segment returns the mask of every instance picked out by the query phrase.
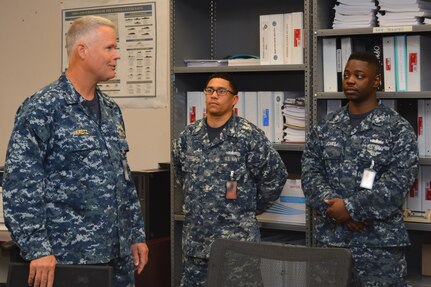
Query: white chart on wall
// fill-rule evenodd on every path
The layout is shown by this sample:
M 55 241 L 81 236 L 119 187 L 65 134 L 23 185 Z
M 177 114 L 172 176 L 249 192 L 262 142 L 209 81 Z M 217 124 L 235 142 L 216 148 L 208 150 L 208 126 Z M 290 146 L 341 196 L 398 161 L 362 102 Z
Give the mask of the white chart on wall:
M 100 88 L 124 108 L 165 108 L 167 104 L 167 96 L 168 86 L 166 85 L 168 72 L 168 29 L 169 23 L 158 24 L 158 19 L 167 19 L 164 14 L 168 12 L 167 7 L 162 7 L 162 12 L 157 11 L 159 7 L 158 3 L 164 1 L 144 1 L 137 3 L 121 1 L 94 1 L 89 6 L 88 1 L 70 1 L 62 1 L 62 70 L 67 69 L 67 54 L 65 50 L 65 35 L 70 25 L 74 19 L 87 15 L 96 15 L 108 18 L 117 25 L 118 49 L 121 58 L 117 63 L 117 76 L 109 81 L 98 84 Z

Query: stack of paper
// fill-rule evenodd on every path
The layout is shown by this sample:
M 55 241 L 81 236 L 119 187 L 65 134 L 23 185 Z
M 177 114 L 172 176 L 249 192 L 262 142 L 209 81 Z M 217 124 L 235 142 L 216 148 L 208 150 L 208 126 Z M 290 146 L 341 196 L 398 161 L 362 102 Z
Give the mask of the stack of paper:
M 256 65 L 260 65 L 260 59 L 258 58 L 238 58 L 234 59 L 228 59 L 228 66 L 243 66 Z
M 423 24 L 425 18 L 431 18 L 431 0 L 379 0 L 380 11 L 377 16 L 378 18 L 379 26 L 391 26 L 410 25 L 414 25 Z
M 333 24 L 333 29 L 351 28 L 372 27 L 377 26 L 376 15 L 378 8 L 375 0 L 339 0 L 333 9 L 335 10 L 335 16 Z
M 228 62 L 228 60 L 226 59 L 186 59 L 184 61 L 187 67 L 206 67 L 223 66 L 227 66 Z
M 286 99 L 283 108 L 283 113 L 285 125 L 284 130 L 284 142 L 293 143 L 305 143 L 305 108 L 303 100 L 291 99 Z

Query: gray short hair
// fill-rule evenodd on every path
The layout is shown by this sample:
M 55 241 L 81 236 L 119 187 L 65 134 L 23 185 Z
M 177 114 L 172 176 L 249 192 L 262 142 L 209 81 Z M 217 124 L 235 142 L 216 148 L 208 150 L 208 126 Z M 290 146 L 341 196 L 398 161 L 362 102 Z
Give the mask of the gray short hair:
M 68 56 L 70 56 L 72 49 L 78 40 L 85 36 L 91 32 L 92 32 L 97 28 L 101 26 L 107 26 L 116 29 L 115 25 L 112 21 L 108 19 L 103 17 L 90 15 L 91 16 L 84 16 L 74 20 L 69 29 L 66 35 L 66 48 Z

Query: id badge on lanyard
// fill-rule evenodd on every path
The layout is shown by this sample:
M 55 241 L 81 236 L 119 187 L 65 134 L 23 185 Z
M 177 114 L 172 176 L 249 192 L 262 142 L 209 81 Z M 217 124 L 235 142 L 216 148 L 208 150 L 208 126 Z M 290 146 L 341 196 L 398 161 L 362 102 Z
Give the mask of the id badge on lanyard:
M 237 199 L 237 181 L 234 180 L 234 171 L 231 171 L 230 176 L 230 180 L 226 181 L 226 199 Z
M 373 170 L 374 164 L 374 160 L 372 160 L 371 165 L 369 168 L 365 168 L 362 177 L 360 187 L 363 188 L 371 190 L 373 187 L 374 182 L 376 174 L 376 171 Z

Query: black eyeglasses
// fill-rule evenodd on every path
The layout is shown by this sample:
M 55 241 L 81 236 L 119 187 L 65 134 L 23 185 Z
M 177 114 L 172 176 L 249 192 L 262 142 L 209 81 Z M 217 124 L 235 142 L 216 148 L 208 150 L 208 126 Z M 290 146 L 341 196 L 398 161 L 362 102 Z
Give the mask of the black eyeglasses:
M 229 90 L 225 88 L 220 88 L 216 89 L 209 87 L 208 87 L 204 89 L 205 96 L 206 95 L 211 95 L 215 92 L 216 92 L 218 96 L 223 96 L 227 94 L 228 93 L 234 94 L 234 92 Z

